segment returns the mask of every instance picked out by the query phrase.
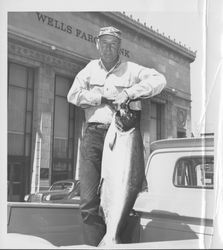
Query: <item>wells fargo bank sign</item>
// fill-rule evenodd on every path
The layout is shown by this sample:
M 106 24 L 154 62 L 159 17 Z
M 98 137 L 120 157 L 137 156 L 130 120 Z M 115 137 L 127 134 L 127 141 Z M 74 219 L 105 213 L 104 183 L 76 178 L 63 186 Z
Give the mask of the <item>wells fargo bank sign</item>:
M 51 17 L 48 15 L 38 12 L 36 12 L 36 16 L 38 21 L 44 24 L 52 27 L 62 32 L 64 32 L 70 35 L 72 35 L 79 39 L 81 39 L 91 43 L 94 43 L 95 45 L 97 37 L 82 30 L 78 28 L 75 28 L 72 26 L 56 19 Z M 130 51 L 123 48 L 121 48 L 120 53 L 121 54 L 126 57 L 130 58 Z

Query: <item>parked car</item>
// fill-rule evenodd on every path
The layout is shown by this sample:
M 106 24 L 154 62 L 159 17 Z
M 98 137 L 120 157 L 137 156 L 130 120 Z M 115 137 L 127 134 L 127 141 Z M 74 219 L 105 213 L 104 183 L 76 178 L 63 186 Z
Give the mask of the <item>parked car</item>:
M 37 202 L 58 203 L 71 203 L 79 197 L 80 193 L 80 184 L 79 180 L 62 180 L 54 182 L 50 187 L 49 190 L 43 191 L 38 192 L 29 194 L 24 197 L 24 201 L 29 202 Z

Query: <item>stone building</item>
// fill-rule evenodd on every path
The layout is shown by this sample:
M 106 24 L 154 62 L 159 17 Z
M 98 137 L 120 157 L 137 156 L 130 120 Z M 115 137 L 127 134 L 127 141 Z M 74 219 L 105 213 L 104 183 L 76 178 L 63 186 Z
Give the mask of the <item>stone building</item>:
M 165 138 L 190 136 L 191 127 L 190 65 L 195 59 L 195 53 L 171 39 L 121 13 L 111 12 L 11 12 L 8 15 L 8 199 L 12 201 L 23 200 L 24 195 L 29 192 L 48 187 L 55 180 L 71 178 L 76 178 L 78 174 L 79 144 L 83 129 L 84 114 L 82 110 L 67 102 L 66 96 L 75 76 L 90 60 L 98 57 L 97 51 L 95 47 L 95 40 L 100 27 L 113 25 L 123 31 L 123 39 L 121 53 L 123 58 L 155 69 L 164 74 L 167 80 L 167 86 L 160 95 L 143 101 L 143 109 L 141 127 L 145 149 L 145 161 L 149 153 L 149 146 L 152 141 Z

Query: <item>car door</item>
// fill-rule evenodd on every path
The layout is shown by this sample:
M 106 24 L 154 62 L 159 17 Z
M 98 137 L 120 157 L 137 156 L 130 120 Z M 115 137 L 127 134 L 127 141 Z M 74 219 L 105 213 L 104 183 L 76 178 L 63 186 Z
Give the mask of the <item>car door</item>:
M 208 245 L 212 234 L 212 226 L 213 222 L 212 218 L 213 210 L 213 185 L 209 185 L 213 180 L 213 173 L 210 181 L 210 165 L 213 170 L 213 152 L 207 152 L 202 156 L 201 151 L 191 150 L 182 152 L 175 150 L 167 152 L 161 151 L 156 152 L 150 157 L 149 168 L 147 172 L 148 192 L 144 192 L 140 194 L 135 204 L 134 208 L 138 217 L 140 217 L 138 229 L 140 231 L 138 241 L 141 242 L 151 242 L 189 240 L 198 240 L 198 246 L 201 238 L 203 243 Z M 179 172 L 179 160 L 182 165 L 196 160 L 199 164 L 198 158 L 204 166 L 209 164 L 206 183 L 202 187 L 199 182 L 195 182 L 195 177 L 198 178 L 200 176 L 195 176 L 195 168 L 190 167 L 183 171 Z M 187 179 L 187 182 L 175 182 L 180 177 Z

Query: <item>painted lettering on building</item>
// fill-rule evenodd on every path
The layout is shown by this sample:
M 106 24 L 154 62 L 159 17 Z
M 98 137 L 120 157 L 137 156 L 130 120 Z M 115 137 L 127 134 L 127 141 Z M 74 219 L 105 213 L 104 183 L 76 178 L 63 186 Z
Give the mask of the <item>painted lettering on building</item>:
M 63 22 L 49 16 L 41 13 L 40 12 L 36 12 L 37 20 L 42 23 L 52 27 L 68 34 L 73 35 L 78 38 L 81 39 L 82 39 L 88 42 L 93 43 L 95 44 L 96 42 L 97 37 L 82 30 L 78 28 L 74 28 L 73 26 L 66 24 Z M 130 51 L 123 48 L 121 48 L 120 53 L 122 55 L 126 57 L 130 58 Z

